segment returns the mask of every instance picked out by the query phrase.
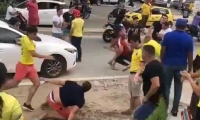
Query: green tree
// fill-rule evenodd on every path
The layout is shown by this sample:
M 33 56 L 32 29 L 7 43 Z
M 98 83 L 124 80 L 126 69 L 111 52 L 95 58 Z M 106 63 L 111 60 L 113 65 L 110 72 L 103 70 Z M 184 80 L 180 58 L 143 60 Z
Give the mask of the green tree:
M 6 0 L 1 2 L 0 3 L 0 18 L 5 18 L 6 13 L 7 9 L 7 8 L 9 5 L 11 0 Z
M 154 111 L 147 119 L 148 120 L 167 120 L 167 109 L 164 98 L 162 96 L 159 101 L 159 103 L 157 107 Z

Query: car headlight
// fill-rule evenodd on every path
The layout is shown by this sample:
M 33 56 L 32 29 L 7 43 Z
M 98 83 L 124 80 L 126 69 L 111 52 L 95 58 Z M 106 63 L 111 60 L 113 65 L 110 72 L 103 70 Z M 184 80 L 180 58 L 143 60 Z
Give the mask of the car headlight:
M 71 53 L 74 53 L 78 51 L 75 49 L 65 48 L 65 50 Z

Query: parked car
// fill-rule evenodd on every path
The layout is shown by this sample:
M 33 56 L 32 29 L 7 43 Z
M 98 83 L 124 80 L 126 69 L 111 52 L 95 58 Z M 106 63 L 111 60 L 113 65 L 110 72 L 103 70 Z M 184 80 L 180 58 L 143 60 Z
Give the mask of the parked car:
M 63 13 L 68 11 L 69 9 L 67 8 L 69 8 L 65 2 L 63 2 L 52 0 L 37 0 L 38 4 L 39 14 L 38 12 L 40 20 L 40 25 L 51 25 L 53 24 L 52 20 L 53 16 L 57 14 L 56 11 L 57 6 L 62 6 L 63 8 Z M 25 2 L 20 3 L 14 7 L 16 11 L 17 11 L 21 12 L 23 16 L 27 19 L 28 19 L 28 11 L 26 7 L 26 5 L 27 1 L 23 1 Z M 62 16 L 61 17 L 62 19 Z
M 152 13 L 150 17 L 149 17 L 146 25 L 147 27 L 153 25 L 151 24 L 155 21 L 159 21 L 161 18 L 162 14 L 166 14 L 168 17 L 168 19 L 172 26 L 173 24 L 174 17 L 170 9 L 162 7 L 154 6 L 153 6 L 151 10 L 151 14 Z M 132 21 L 132 16 L 138 16 L 139 20 L 139 22 L 141 21 L 142 17 L 141 13 L 141 9 L 139 7 L 138 10 L 134 10 L 133 12 L 129 12 L 125 14 L 125 18 L 123 19 L 126 19 L 128 21 Z
M 64 71 L 68 71 L 76 66 L 76 61 L 77 51 L 75 47 L 69 43 L 57 38 L 48 35 L 40 34 L 38 32 L 37 38 L 34 42 L 36 46 L 36 51 L 41 54 L 46 55 L 53 55 L 55 58 L 55 60 L 47 60 L 36 58 L 35 59 L 35 67 L 37 71 L 42 73 L 43 76 L 51 78 L 57 77 L 61 75 Z M 21 53 L 21 48 L 20 46 L 15 44 L 17 39 L 23 36 L 25 34 L 19 30 L 16 29 L 6 23 L 2 21 L 0 21 L 0 57 L 1 61 L 5 64 L 7 69 L 9 73 L 15 73 L 16 69 L 15 68 L 16 65 L 20 59 Z

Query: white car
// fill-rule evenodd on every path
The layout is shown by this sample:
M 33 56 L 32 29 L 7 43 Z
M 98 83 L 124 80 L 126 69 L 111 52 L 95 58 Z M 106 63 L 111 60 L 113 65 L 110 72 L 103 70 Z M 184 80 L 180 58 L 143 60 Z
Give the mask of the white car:
M 35 63 L 35 67 L 39 73 L 40 72 L 41 72 L 43 76 L 51 78 L 57 77 L 61 75 L 62 73 L 75 67 L 76 66 L 76 62 L 77 50 L 74 46 L 67 42 L 57 38 L 47 35 L 42 34 L 38 34 L 37 36 L 37 40 L 34 41 L 34 42 L 36 46 L 36 50 L 39 54 L 46 55 L 53 55 L 55 58 L 55 60 L 47 60 L 36 58 L 34 59 Z M 21 55 L 21 50 L 20 46 L 15 44 L 17 39 L 24 35 L 23 33 L 13 28 L 13 27 L 2 21 L 0 21 L 0 59 L 5 65 L 9 73 L 15 73 L 16 71 L 15 67 L 18 62 L 19 62 Z
M 52 0 L 37 0 L 38 4 L 38 10 L 39 8 L 38 12 L 40 20 L 40 25 L 51 25 L 53 24 L 52 19 L 53 21 L 53 16 L 57 14 L 56 8 L 58 7 L 56 6 L 62 6 L 63 8 L 63 13 L 68 11 L 69 10 L 68 7 L 65 2 L 56 1 Z M 26 5 L 27 1 L 25 1 L 19 4 L 14 7 L 15 10 L 21 12 L 24 17 L 28 20 L 28 11 L 26 7 Z M 61 18 L 62 20 L 62 15 Z

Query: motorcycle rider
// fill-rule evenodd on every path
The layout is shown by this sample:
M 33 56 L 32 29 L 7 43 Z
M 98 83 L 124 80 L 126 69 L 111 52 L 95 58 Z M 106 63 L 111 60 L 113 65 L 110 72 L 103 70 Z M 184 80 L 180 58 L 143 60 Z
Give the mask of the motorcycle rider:
M 197 25 L 198 27 L 200 24 L 200 11 L 197 11 L 196 15 L 193 17 L 193 20 L 191 25 L 191 29 L 195 31 L 198 31 Z
M 120 24 L 121 24 L 124 17 L 126 13 L 126 9 L 121 9 L 114 22 L 115 25 Z
M 11 3 L 8 7 L 6 13 L 5 21 L 6 19 L 9 23 L 14 24 L 12 23 L 11 23 L 10 19 L 13 17 L 16 17 L 18 13 L 17 12 L 12 6 L 13 6 L 13 2 L 11 2 Z
M 85 17 L 85 13 L 87 9 L 88 5 L 88 0 L 80 0 L 82 7 L 82 11 L 81 9 L 83 18 Z

